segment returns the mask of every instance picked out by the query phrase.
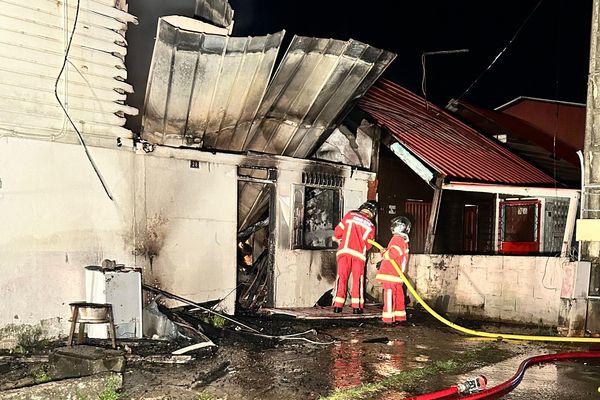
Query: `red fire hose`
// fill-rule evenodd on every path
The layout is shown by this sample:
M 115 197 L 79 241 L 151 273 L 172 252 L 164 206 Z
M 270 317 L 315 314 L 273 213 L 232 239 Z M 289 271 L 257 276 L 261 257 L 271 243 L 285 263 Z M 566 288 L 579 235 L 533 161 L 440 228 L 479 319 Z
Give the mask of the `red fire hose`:
M 477 393 L 469 392 L 472 393 L 458 398 L 462 399 L 497 399 L 510 392 L 517 387 L 522 380 L 526 369 L 533 365 L 561 360 L 574 359 L 579 359 L 600 358 L 600 351 L 590 351 L 588 352 L 578 352 L 558 353 L 531 357 L 523 361 L 520 365 L 516 373 L 508 380 L 494 387 L 480 391 Z M 447 389 L 440 391 L 421 395 L 405 399 L 406 400 L 423 400 L 440 399 L 457 398 L 456 395 L 462 394 L 459 390 L 460 384 Z M 485 384 L 480 387 L 485 387 Z
M 446 389 L 405 399 L 403 400 L 431 400 L 438 399 L 453 398 L 458 395 L 468 394 L 478 392 L 482 390 L 486 387 L 487 379 L 483 376 L 478 376 L 478 377 L 459 384 Z

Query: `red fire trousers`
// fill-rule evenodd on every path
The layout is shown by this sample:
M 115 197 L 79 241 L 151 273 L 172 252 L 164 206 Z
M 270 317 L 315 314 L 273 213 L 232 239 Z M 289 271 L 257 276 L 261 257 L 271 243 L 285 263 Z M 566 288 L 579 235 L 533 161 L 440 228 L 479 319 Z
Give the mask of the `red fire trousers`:
M 404 321 L 406 321 L 406 315 L 404 299 L 404 291 L 401 283 L 385 281 L 380 281 L 384 289 L 384 306 L 382 314 L 382 318 L 383 322 L 390 323 Z
M 345 302 L 347 289 L 347 283 L 351 272 L 352 275 L 352 281 L 351 296 L 352 308 L 364 308 L 364 293 L 363 280 L 365 261 L 353 256 L 346 254 L 342 254 L 337 257 L 337 276 L 334 291 L 335 295 L 332 306 L 342 308 Z

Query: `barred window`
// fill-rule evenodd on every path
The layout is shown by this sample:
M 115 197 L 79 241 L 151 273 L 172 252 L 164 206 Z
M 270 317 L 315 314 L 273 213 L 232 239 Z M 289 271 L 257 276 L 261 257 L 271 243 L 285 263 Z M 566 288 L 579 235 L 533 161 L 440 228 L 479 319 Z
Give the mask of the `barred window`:
M 334 249 L 338 246 L 332 239 L 335 226 L 340 222 L 342 210 L 341 189 L 337 187 L 316 186 L 306 185 L 295 185 L 294 190 L 294 228 L 292 242 L 293 249 Z

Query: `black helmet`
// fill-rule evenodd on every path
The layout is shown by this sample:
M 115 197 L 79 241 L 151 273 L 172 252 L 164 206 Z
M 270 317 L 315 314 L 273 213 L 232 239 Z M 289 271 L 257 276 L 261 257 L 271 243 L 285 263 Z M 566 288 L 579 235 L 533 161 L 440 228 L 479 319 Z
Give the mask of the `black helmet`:
M 372 201 L 368 201 L 364 203 L 357 209 L 361 212 L 365 211 L 368 212 L 371 216 L 371 218 L 374 218 L 377 214 L 377 206 L 376 202 Z
M 397 235 L 401 234 L 408 235 L 410 231 L 411 227 L 411 223 L 409 219 L 407 217 L 403 216 L 399 216 L 394 218 L 391 220 L 391 231 L 392 233 Z

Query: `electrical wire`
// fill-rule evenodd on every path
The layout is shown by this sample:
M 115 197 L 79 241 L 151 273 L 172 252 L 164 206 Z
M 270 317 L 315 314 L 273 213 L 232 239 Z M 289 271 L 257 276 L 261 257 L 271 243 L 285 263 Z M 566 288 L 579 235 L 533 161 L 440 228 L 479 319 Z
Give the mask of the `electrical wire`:
M 142 283 L 142 288 L 149 291 L 196 307 L 203 311 L 216 315 L 235 324 L 239 331 L 243 329 L 247 331 L 246 333 L 259 337 L 278 340 L 297 340 L 319 345 L 327 345 L 335 343 L 333 342 L 318 342 L 301 336 L 305 335 L 309 333 L 316 334 L 316 331 L 313 329 L 298 333 L 283 335 L 270 335 L 262 333 L 256 329 L 242 323 L 226 315 L 200 305 L 177 295 L 150 286 Z
M 500 52 L 496 56 L 488 66 L 471 84 L 456 100 L 457 101 L 461 100 L 474 86 L 491 68 L 501 56 L 505 53 L 508 48 L 514 41 L 524 27 L 544 0 L 539 0 L 537 4 L 525 19 L 510 40 Z
M 111 201 L 114 200 L 92 157 L 85 143 L 82 135 L 66 109 L 58 94 L 58 85 L 62 76 L 68 61 L 69 54 L 77 25 L 80 9 L 81 0 L 77 0 L 76 10 L 74 20 L 73 27 L 66 47 L 62 65 L 58 75 L 55 81 L 54 90 L 55 97 L 66 117 L 76 133 L 79 141 L 82 146 L 87 157 L 103 187 L 105 192 Z M 65 2 L 65 8 L 68 7 Z
M 517 340 L 534 341 L 559 342 L 588 343 L 600 343 L 600 338 L 572 337 L 544 336 L 526 335 L 484 332 L 463 327 L 452 322 L 443 317 L 430 307 L 420 296 L 402 272 L 395 260 L 390 260 L 397 273 L 413 296 L 423 307 L 428 312 L 439 321 L 453 329 L 469 335 L 488 338 L 493 338 L 498 340 L 511 339 Z M 385 249 L 380 244 L 373 240 L 369 240 L 369 243 L 381 250 Z

